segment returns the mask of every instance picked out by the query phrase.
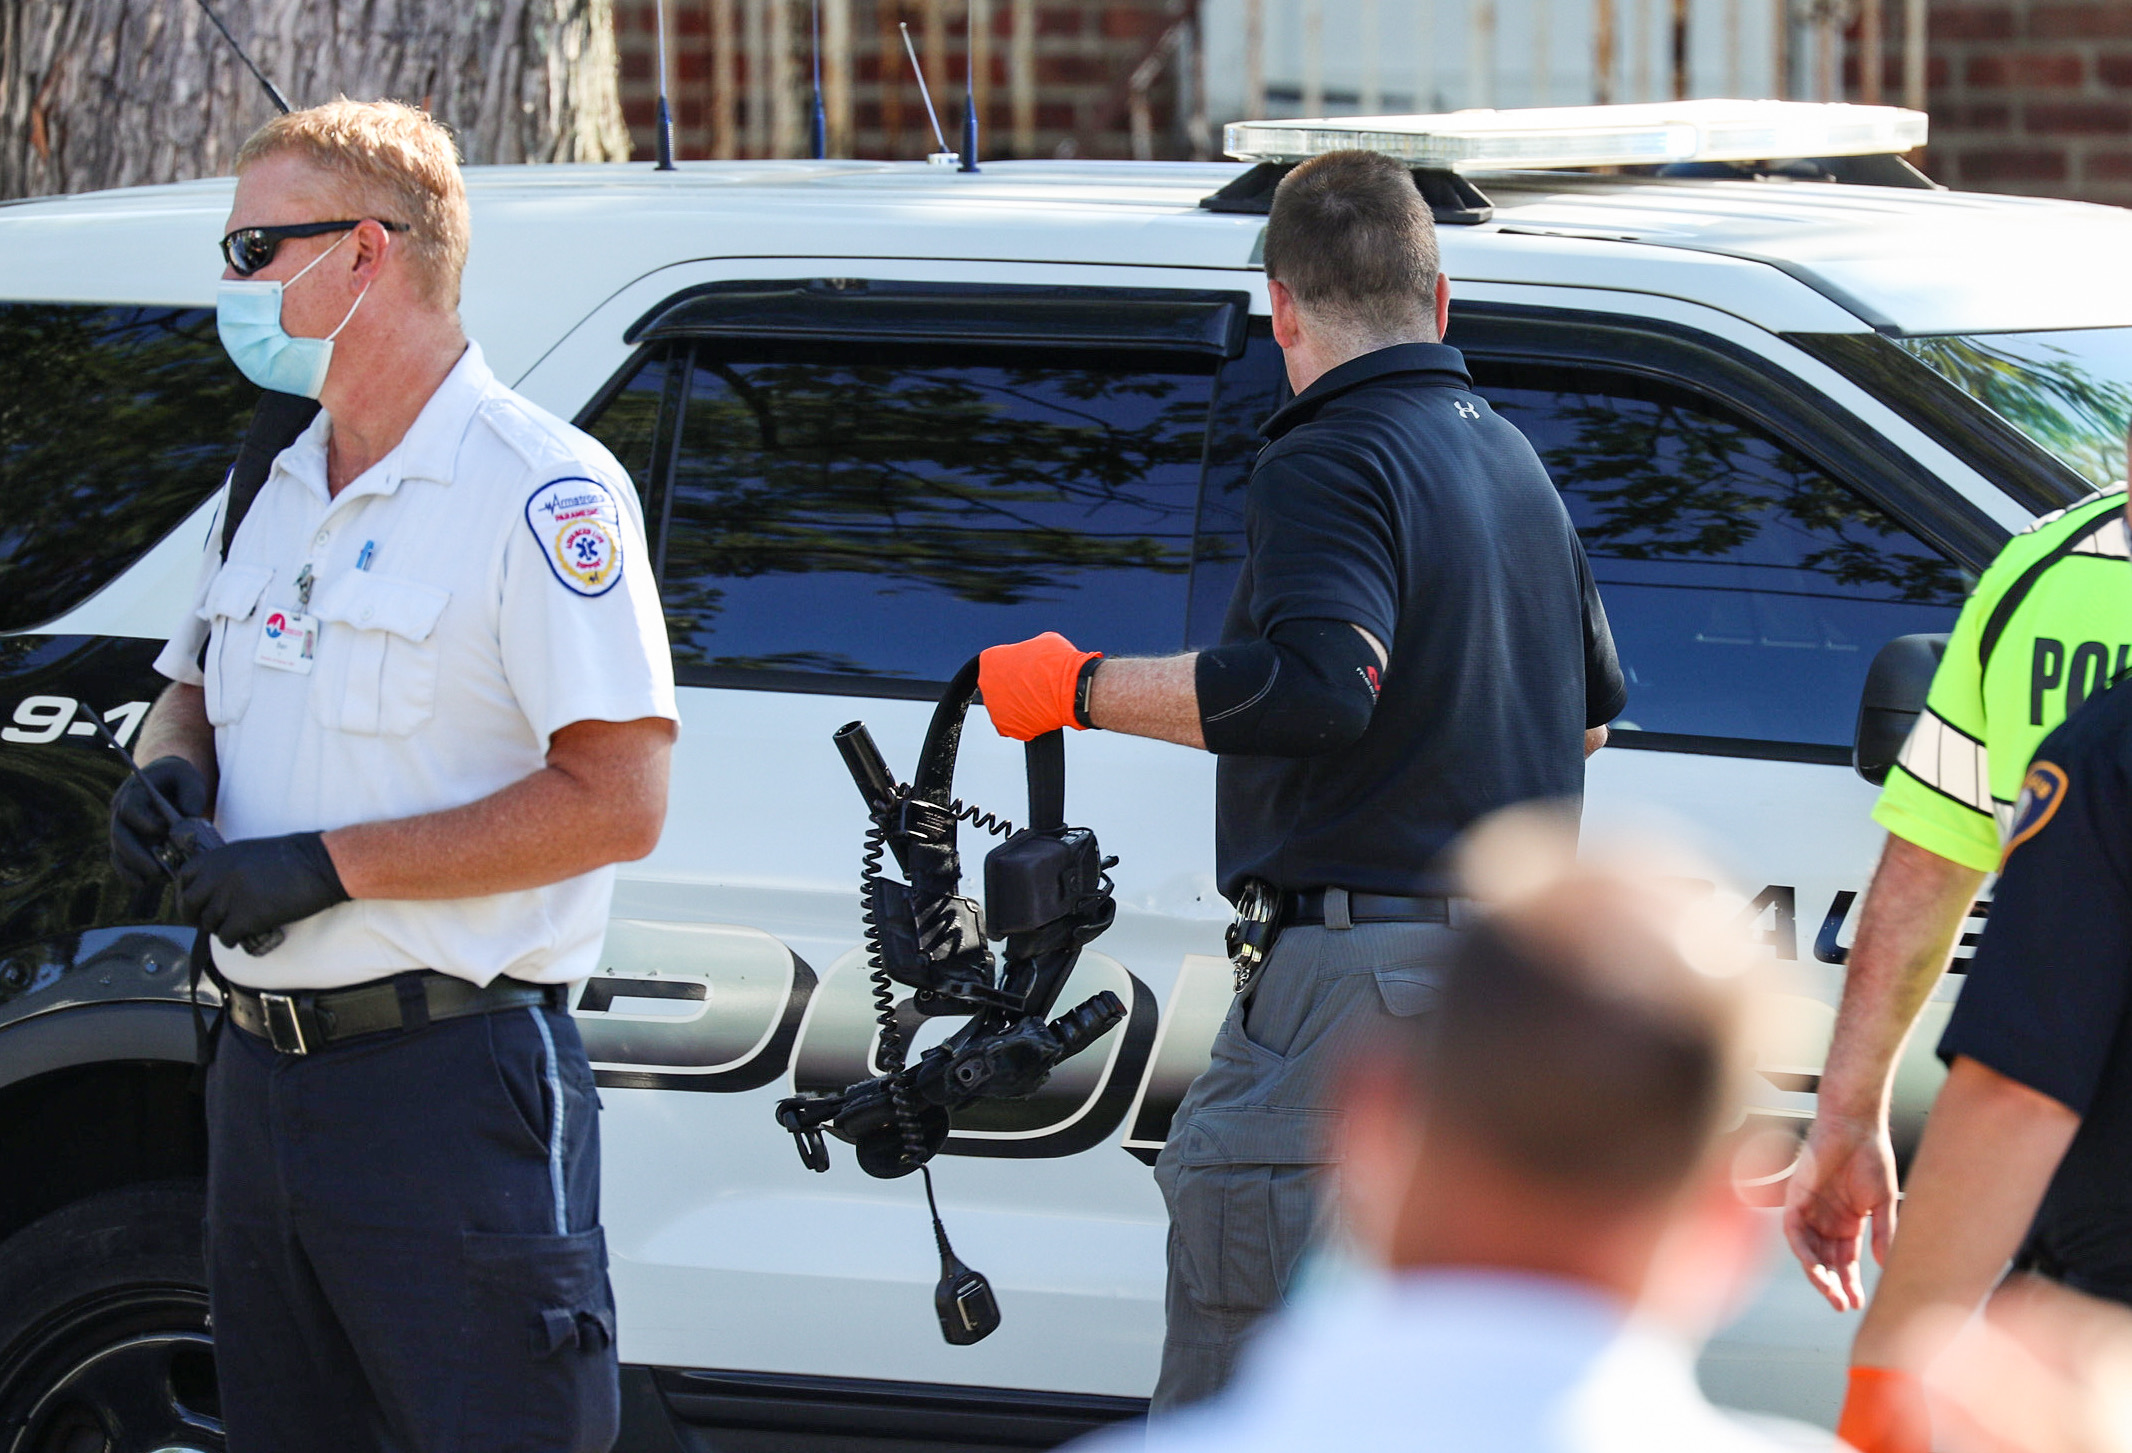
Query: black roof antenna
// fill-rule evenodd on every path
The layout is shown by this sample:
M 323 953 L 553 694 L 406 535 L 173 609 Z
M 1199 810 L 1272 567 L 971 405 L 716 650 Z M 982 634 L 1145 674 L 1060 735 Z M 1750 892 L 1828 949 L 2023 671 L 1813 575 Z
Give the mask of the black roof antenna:
M 200 8 L 228 44 L 265 90 L 273 103 L 282 114 L 289 114 L 292 108 L 278 88 L 260 71 L 205 0 L 197 0 Z
M 899 29 L 930 121 L 940 150 L 928 156 L 928 162 L 935 165 L 953 165 L 960 159 L 956 153 L 947 148 L 934 106 L 908 30 L 908 23 L 899 21 Z
M 655 13 L 657 36 L 658 88 L 655 122 L 655 170 L 674 171 L 672 119 L 669 107 L 664 0 L 656 0 Z
M 820 0 L 813 0 L 812 9 L 813 48 L 812 53 L 812 78 L 813 82 L 811 128 L 812 156 L 817 160 L 826 158 L 827 137 L 821 78 L 821 43 Z
M 976 0 L 968 0 L 966 16 L 966 89 L 960 172 L 978 173 L 979 127 L 974 91 L 974 77 L 977 10 Z

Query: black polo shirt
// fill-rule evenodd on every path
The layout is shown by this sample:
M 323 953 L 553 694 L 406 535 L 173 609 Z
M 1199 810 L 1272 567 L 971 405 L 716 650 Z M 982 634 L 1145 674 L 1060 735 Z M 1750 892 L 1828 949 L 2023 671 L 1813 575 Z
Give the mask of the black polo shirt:
M 1339 619 L 1364 627 L 1390 650 L 1372 723 L 1357 744 L 1319 757 L 1222 756 L 1218 771 L 1217 853 L 1220 889 L 1233 900 L 1247 878 L 1297 890 L 1334 886 L 1398 895 L 1445 891 L 1442 854 L 1464 828 L 1492 810 L 1533 799 L 1579 799 L 1583 788 L 1583 730 L 1610 721 L 1625 705 L 1625 688 L 1582 546 L 1532 445 L 1475 393 L 1458 349 L 1413 342 L 1380 350 L 1335 367 L 1269 419 L 1246 499 L 1247 557 L 1224 623 L 1223 642 L 1261 637 L 1291 618 Z
M 1944 1061 L 1964 1055 L 2067 1106 L 2083 1119 L 2035 1217 L 2021 1261 L 2090 1293 L 2132 1303 L 2132 1043 L 2128 1043 L 2128 1011 L 2132 1011 L 2132 688 L 2120 686 L 2086 703 L 2043 741 L 2024 781 L 1988 923 L 1938 1051 Z

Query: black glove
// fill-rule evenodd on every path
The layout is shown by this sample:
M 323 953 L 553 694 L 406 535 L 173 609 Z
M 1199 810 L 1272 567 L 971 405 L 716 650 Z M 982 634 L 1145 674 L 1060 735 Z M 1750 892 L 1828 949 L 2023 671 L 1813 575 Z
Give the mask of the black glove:
M 183 866 L 178 877 L 181 916 L 231 947 L 270 930 L 310 916 L 350 899 L 318 831 L 271 838 L 242 840 L 204 854 Z
M 123 884 L 136 894 L 162 882 L 164 869 L 154 853 L 164 842 L 171 824 L 140 780 L 129 774 L 112 800 L 110 833 L 113 869 Z M 183 817 L 206 817 L 212 805 L 212 793 L 203 775 L 188 761 L 178 756 L 164 756 L 147 765 L 141 773 Z

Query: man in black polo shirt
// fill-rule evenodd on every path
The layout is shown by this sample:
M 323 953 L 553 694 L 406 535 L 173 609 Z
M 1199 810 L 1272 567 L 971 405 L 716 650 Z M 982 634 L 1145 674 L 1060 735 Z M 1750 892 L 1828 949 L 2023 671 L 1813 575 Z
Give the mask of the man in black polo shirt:
M 2089 701 L 2044 740 L 2028 770 L 2010 827 L 1988 924 L 1937 1052 L 1950 1066 L 1907 1181 L 1902 1216 L 1883 1276 L 1854 1343 L 1843 1435 L 1864 1453 L 1924 1453 L 1930 1442 L 1918 1378 L 1950 1333 L 1994 1287 L 2008 1263 L 2096 1297 L 2132 1305 L 2132 912 L 2132 688 L 2121 686 Z
M 1177 1117 L 1156 1171 L 1171 1213 L 1167 1334 L 1156 1410 L 1192 1402 L 1220 1388 L 1251 1323 L 1279 1302 L 1317 1221 L 1333 1085 L 1346 1049 L 1384 1018 L 1427 1008 L 1455 926 L 1445 849 L 1476 818 L 1517 802 L 1580 797 L 1584 762 L 1625 700 L 1620 671 L 1578 538 L 1533 448 L 1474 392 L 1459 352 L 1440 343 L 1450 304 L 1430 213 L 1403 165 L 1372 153 L 1340 151 L 1297 166 L 1277 190 L 1263 245 L 1274 329 L 1296 397 L 1269 421 L 1246 501 L 1248 553 L 1218 648 L 1166 659 L 1108 661 L 1053 634 L 984 652 L 980 685 L 995 727 L 1012 738 L 1093 725 L 1219 753 L 1217 851 L 1220 889 L 1240 910 L 1231 938 L 1240 994 Z

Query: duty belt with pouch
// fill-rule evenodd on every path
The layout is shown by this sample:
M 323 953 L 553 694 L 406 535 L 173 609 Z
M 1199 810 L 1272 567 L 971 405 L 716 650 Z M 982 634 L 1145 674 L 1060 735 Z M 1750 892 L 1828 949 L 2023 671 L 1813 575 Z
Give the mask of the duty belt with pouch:
M 1410 922 L 1456 925 L 1461 915 L 1455 913 L 1452 899 L 1439 895 L 1385 895 L 1333 888 L 1287 892 L 1257 880 L 1247 880 L 1236 902 L 1236 916 L 1226 934 L 1238 994 L 1244 992 L 1257 977 L 1281 932 L 1287 927 L 1325 925 L 1345 929 L 1361 923 Z
M 424 970 L 336 990 L 289 992 L 255 990 L 231 983 L 223 986 L 228 1015 L 239 1028 L 270 1043 L 279 1053 L 305 1056 L 331 1044 L 369 1034 L 420 1029 L 432 1022 L 535 1005 L 564 1006 L 564 986 L 541 986 L 500 978 L 483 987 L 450 975 Z

